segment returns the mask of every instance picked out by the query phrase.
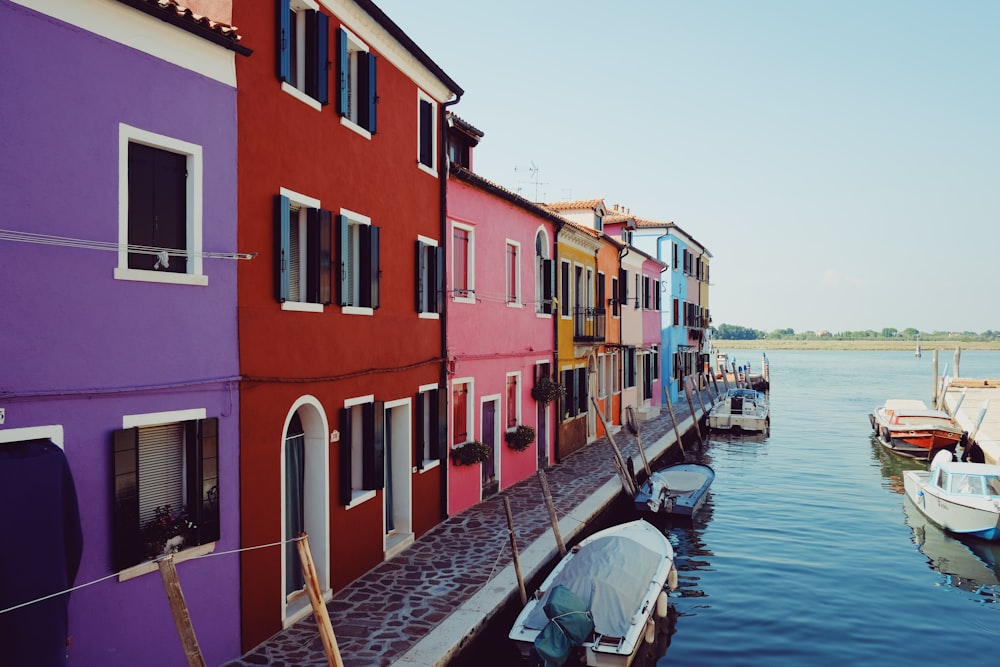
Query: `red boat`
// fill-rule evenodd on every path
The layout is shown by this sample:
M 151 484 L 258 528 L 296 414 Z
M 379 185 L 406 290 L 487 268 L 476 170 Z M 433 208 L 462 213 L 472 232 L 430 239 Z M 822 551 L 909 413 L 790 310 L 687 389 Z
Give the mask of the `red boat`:
M 880 406 L 869 416 L 874 431 L 881 443 L 889 449 L 905 456 L 930 460 L 934 454 L 943 449 L 953 452 L 962 441 L 965 433 L 946 412 L 928 408 L 922 401 L 905 399 L 890 399 Z

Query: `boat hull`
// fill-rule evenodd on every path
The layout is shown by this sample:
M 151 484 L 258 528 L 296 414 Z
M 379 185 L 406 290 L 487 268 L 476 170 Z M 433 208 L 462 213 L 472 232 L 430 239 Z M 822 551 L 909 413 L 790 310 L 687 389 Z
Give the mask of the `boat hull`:
M 688 463 L 681 463 L 653 472 L 648 479 L 644 481 L 634 499 L 634 505 L 637 511 L 691 517 L 702 507 L 707 499 L 709 488 L 715 477 L 713 469 L 707 465 Z
M 956 425 L 945 412 L 934 410 L 929 410 L 919 401 L 900 399 L 886 401 L 885 405 L 878 407 L 869 416 L 872 427 L 879 441 L 887 448 L 902 455 L 914 458 L 930 460 L 939 451 L 946 450 L 954 453 L 964 436 L 962 429 Z
M 602 530 L 585 539 L 559 562 L 541 585 L 538 592 L 524 607 L 513 624 L 508 636 L 514 642 L 522 656 L 533 658 L 534 644 L 542 629 L 537 622 L 537 617 L 545 602 L 545 593 L 560 585 L 570 587 L 585 602 L 590 602 L 590 596 L 581 594 L 580 580 L 563 575 L 572 571 L 575 566 L 571 561 L 575 558 L 586 559 L 588 549 L 598 549 L 607 537 L 632 540 L 656 554 L 656 564 L 649 563 L 651 573 L 648 586 L 643 586 L 642 595 L 634 598 L 634 610 L 629 614 L 628 628 L 617 637 L 605 637 L 596 630 L 580 645 L 586 655 L 586 664 L 593 667 L 629 667 L 642 643 L 647 623 L 657 607 L 657 599 L 662 592 L 673 565 L 673 549 L 663 532 L 645 521 L 639 520 Z M 619 567 L 627 568 L 623 562 Z
M 904 471 L 904 486 L 906 494 L 917 508 L 931 521 L 942 528 L 953 533 L 971 536 L 990 541 L 1000 541 L 1000 505 L 986 497 L 978 496 L 959 496 L 945 492 L 929 483 L 931 474 L 927 471 Z

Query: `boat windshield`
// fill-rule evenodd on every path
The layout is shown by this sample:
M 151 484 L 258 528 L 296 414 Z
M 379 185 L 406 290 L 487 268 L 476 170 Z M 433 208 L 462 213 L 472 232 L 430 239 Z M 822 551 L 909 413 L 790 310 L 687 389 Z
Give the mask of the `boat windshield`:
M 985 495 L 984 481 L 984 477 L 980 475 L 960 473 L 945 473 L 945 477 L 950 485 L 949 488 L 952 493 L 979 495 Z

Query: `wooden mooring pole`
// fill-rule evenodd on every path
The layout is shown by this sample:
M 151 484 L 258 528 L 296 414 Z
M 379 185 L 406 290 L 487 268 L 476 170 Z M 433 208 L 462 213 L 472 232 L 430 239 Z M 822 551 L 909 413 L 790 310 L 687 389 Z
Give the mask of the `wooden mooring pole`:
M 634 481 L 629 474 L 627 466 L 619 448 L 603 416 L 595 399 L 591 398 L 592 404 L 604 428 L 609 441 L 614 451 L 614 463 L 618 472 L 622 479 L 624 489 L 633 499 L 637 491 Z
M 326 606 L 323 600 L 318 576 L 309 547 L 307 533 L 301 533 L 296 544 L 303 571 L 307 592 L 312 608 L 326 656 L 330 667 L 344 667 Z
M 514 530 L 514 525 L 509 498 L 505 495 L 503 498 L 509 532 L 509 537 L 512 550 L 512 558 L 517 578 L 520 596 L 522 605 L 526 604 L 528 600 L 523 577 L 520 566 L 516 536 Z
M 539 469 L 537 472 L 543 495 L 557 545 L 561 556 L 565 556 L 567 552 L 561 533 L 559 525 L 558 518 L 554 505 L 553 499 L 549 488 L 544 470 Z
M 707 409 L 701 395 L 701 391 L 700 387 L 701 383 L 701 377 L 699 374 L 699 382 L 697 383 L 698 387 L 695 387 L 693 391 L 696 395 L 703 411 L 703 415 L 707 415 L 708 410 Z M 694 383 L 691 384 L 694 385 Z
M 703 444 L 704 442 L 700 429 L 699 420 L 696 412 L 691 394 L 690 384 L 685 377 L 684 386 L 685 392 L 694 424 L 699 443 Z
M 932 404 L 936 406 L 938 403 L 938 389 L 939 383 L 938 372 L 939 350 L 935 348 L 932 355 L 933 375 L 934 382 L 932 398 Z
M 682 455 L 685 455 L 685 453 L 681 435 L 677 421 L 676 415 L 672 403 L 668 387 L 664 393 L 666 402 L 671 419 L 677 444 L 681 451 Z
M 169 555 L 157 561 L 167 598 L 189 667 L 205 667 L 206 664 L 194 631 L 190 616 L 176 571 L 173 555 Z

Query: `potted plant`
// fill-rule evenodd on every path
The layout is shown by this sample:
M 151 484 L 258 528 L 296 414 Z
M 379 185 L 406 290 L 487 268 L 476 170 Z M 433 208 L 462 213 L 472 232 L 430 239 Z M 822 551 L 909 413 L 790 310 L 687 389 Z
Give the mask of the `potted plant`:
M 476 440 L 459 445 L 451 450 L 451 457 L 455 465 L 473 465 L 488 460 L 492 454 L 492 448 L 488 445 L 480 441 Z
M 195 526 L 184 510 L 175 514 L 171 513 L 169 504 L 155 508 L 155 516 L 147 521 L 141 529 L 142 540 L 147 558 L 154 559 L 160 556 L 179 552 L 185 545 L 193 542 Z
M 542 375 L 536 381 L 531 391 L 532 397 L 545 405 L 564 396 L 565 392 L 565 388 L 560 383 L 556 382 L 550 377 L 546 375 Z
M 535 431 L 532 427 L 521 424 L 514 429 L 506 432 L 504 437 L 507 444 L 510 448 L 516 451 L 524 451 L 529 445 L 535 441 Z

